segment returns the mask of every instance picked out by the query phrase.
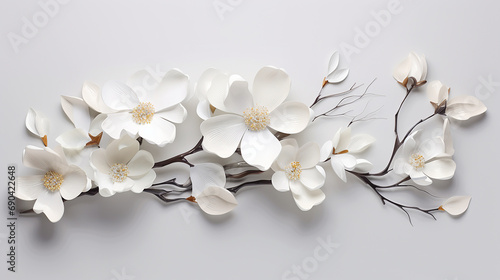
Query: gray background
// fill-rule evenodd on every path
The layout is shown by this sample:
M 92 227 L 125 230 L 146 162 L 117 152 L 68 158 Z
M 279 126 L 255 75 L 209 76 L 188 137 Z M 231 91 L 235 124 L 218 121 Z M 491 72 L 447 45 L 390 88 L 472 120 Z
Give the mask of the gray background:
M 328 183 L 322 188 L 328 197 L 322 205 L 304 213 L 297 208 L 289 193 L 278 193 L 271 186 L 248 189 L 238 194 L 239 207 L 225 217 L 208 217 L 189 204 L 163 205 L 148 194 L 124 194 L 105 199 L 98 196 L 81 198 L 66 204 L 66 211 L 60 223 L 52 224 L 43 216 L 22 217 L 17 223 L 18 273 L 8 273 L 5 262 L 0 271 L 1 279 L 47 279 L 57 275 L 57 279 L 280 279 L 294 266 L 306 266 L 308 279 L 499 279 L 500 226 L 498 220 L 500 212 L 498 180 L 498 130 L 500 85 L 486 87 L 484 80 L 500 81 L 499 5 L 493 2 L 445 1 L 238 1 L 103 1 L 65 1 L 44 23 L 42 5 L 34 1 L 1 1 L 0 6 L 1 91 L 2 171 L 11 163 L 18 165 L 18 175 L 31 172 L 21 164 L 22 149 L 28 144 L 41 145 L 24 128 L 24 118 L 29 107 L 44 111 L 52 120 L 49 142 L 71 126 L 59 106 L 59 94 L 79 96 L 83 81 L 88 80 L 101 85 L 108 79 L 124 80 L 135 71 L 149 67 L 163 71 L 176 67 L 191 76 L 192 85 L 206 68 L 215 67 L 239 74 L 250 80 L 263 65 L 283 67 L 292 77 L 291 99 L 311 103 L 320 87 L 331 52 L 348 44 L 358 49 L 358 53 L 344 55 L 341 62 L 352 71 L 346 83 L 325 89 L 331 93 L 344 90 L 354 83 L 367 84 L 377 78 L 370 91 L 385 96 L 373 99 L 372 107 L 384 106 L 377 116 L 387 118 L 353 126 L 355 132 L 368 132 L 377 138 L 377 143 L 365 154 L 380 170 L 388 158 L 392 142 L 392 116 L 404 93 L 392 78 L 392 69 L 412 50 L 426 55 L 429 66 L 428 80 L 438 79 L 452 88 L 452 95 L 477 95 L 488 107 L 487 115 L 464 124 L 452 123 L 458 169 L 453 181 L 427 188 L 439 197 L 469 194 L 474 198 L 466 214 L 456 219 L 439 212 L 436 221 L 420 213 L 412 212 L 413 228 L 403 212 L 391 206 L 383 206 L 375 194 L 351 176 L 345 185 L 328 169 Z M 159 159 L 185 150 L 197 142 L 199 120 L 194 116 L 194 100 L 186 103 L 191 117 L 178 130 L 177 141 L 155 156 Z M 421 90 L 413 95 L 405 106 L 401 124 L 402 132 L 432 110 Z M 298 138 L 302 144 L 309 139 L 321 142 L 331 138 L 339 126 L 349 121 L 320 120 Z M 24 18 L 32 22 L 36 17 L 40 28 L 15 49 L 7 34 L 22 34 Z M 410 190 L 393 194 L 412 203 L 429 207 L 438 205 L 442 200 L 418 195 Z M 329 240 L 337 246 L 321 261 L 312 261 L 320 240 Z M 383 24 L 375 23 L 376 14 L 394 4 L 399 6 Z M 7 252 L 7 227 L 0 226 L 1 261 Z M 167 169 L 163 175 L 176 174 L 185 177 L 185 168 Z M 427 125 L 429 132 L 439 133 L 440 126 L 437 120 Z M 371 35 L 363 43 L 356 39 L 367 27 Z M 222 13 L 213 7 L 221 3 L 231 8 Z M 7 204 L 4 190 L 0 195 L 3 206 Z M 6 206 L 0 211 L 7 216 Z

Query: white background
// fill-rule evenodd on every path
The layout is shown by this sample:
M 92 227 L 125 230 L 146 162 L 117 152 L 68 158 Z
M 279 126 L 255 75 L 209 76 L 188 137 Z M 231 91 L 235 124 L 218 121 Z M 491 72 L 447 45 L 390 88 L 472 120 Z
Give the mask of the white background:
M 42 145 L 24 128 L 24 119 L 29 106 L 44 112 L 53 120 L 48 142 L 54 146 L 56 136 L 71 127 L 59 106 L 60 94 L 79 96 L 83 81 L 88 80 L 101 85 L 108 79 L 124 80 L 134 72 L 149 66 L 163 71 L 178 67 L 190 76 L 192 86 L 206 68 L 214 67 L 237 73 L 250 80 L 263 65 L 283 67 L 292 77 L 292 92 L 289 99 L 311 103 L 320 88 L 331 52 L 350 44 L 358 53 L 344 53 L 342 64 L 352 70 L 348 80 L 338 86 L 328 86 L 325 90 L 332 93 L 344 90 L 354 83 L 366 85 L 377 78 L 370 91 L 385 96 L 373 99 L 374 108 L 384 105 L 377 117 L 387 118 L 353 126 L 354 131 L 373 134 L 378 142 L 364 155 L 381 170 L 390 154 L 392 139 L 393 114 L 404 93 L 391 76 L 393 68 L 411 51 L 425 54 L 429 65 L 428 80 L 440 80 L 452 88 L 452 95 L 477 95 L 488 107 L 488 114 L 464 124 L 453 123 L 457 170 L 453 180 L 427 189 L 439 196 L 469 195 L 473 197 L 470 209 L 458 219 L 439 212 L 436 220 L 417 212 L 411 212 L 414 227 L 410 225 L 404 213 L 392 206 L 383 206 L 376 195 L 352 176 L 343 185 L 329 169 L 327 183 L 323 188 L 327 196 L 323 204 L 308 212 L 299 211 L 289 193 L 279 193 L 270 186 L 244 190 L 237 195 L 239 205 L 232 214 L 222 217 L 209 217 L 185 203 L 165 206 L 148 194 L 124 194 L 105 199 L 98 196 L 81 198 L 66 203 L 65 215 L 59 223 L 52 224 L 43 215 L 23 217 L 17 223 L 17 273 L 7 273 L 7 227 L 0 226 L 1 257 L 0 276 L 4 279 L 281 279 L 295 265 L 306 271 L 308 279 L 500 279 L 500 243 L 498 165 L 499 85 L 487 87 L 485 80 L 500 81 L 500 30 L 499 5 L 492 2 L 450 1 L 396 1 L 397 10 L 381 24 L 375 22 L 375 15 L 395 1 L 236 1 L 106 1 L 88 0 L 61 4 L 45 23 L 42 6 L 35 1 L 1 1 L 0 9 L 2 171 L 9 164 L 17 164 L 19 175 L 30 173 L 21 163 L 22 150 L 27 145 Z M 198 120 L 193 112 L 193 101 L 186 102 L 191 116 L 185 124 L 178 126 L 178 140 L 155 159 L 187 150 L 199 139 Z M 401 124 L 402 131 L 432 111 L 422 90 L 416 92 L 405 105 Z M 347 124 L 348 118 L 339 121 L 321 120 L 298 138 L 301 144 L 310 139 L 321 142 L 331 138 L 340 125 Z M 443 201 L 405 190 L 409 203 L 434 208 Z M 318 239 L 334 242 L 338 247 L 322 261 L 313 261 L 315 249 L 322 243 Z M 38 25 L 36 32 L 22 35 L 26 20 Z M 4 221 L 7 216 L 6 195 L 4 190 L 0 196 Z M 25 38 L 22 44 L 11 44 L 13 33 Z M 213 4 L 226 3 L 230 9 L 218 12 Z M 425 127 L 439 132 L 440 123 L 436 120 Z M 371 33 L 366 42 L 359 41 L 359 32 Z M 184 176 L 183 167 L 168 172 Z M 306 275 L 290 275 L 288 279 L 305 279 Z

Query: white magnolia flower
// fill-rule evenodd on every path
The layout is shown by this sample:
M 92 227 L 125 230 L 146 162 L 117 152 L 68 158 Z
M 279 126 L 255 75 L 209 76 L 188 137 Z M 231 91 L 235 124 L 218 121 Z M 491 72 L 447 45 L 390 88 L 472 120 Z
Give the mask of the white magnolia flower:
M 278 140 L 268 128 L 284 133 L 293 134 L 302 131 L 308 125 L 311 113 L 307 105 L 297 102 L 283 102 L 289 94 L 290 88 L 290 78 L 283 70 L 271 67 L 264 67 L 256 75 L 251 94 L 246 81 L 238 80 L 229 83 L 225 76 L 220 75 L 215 77 L 212 83 L 221 83 L 228 91 L 222 91 L 208 90 L 208 101 L 216 108 L 229 114 L 214 116 L 204 121 L 201 125 L 201 131 L 204 137 L 203 144 L 204 149 L 226 159 L 234 153 L 241 141 L 241 155 L 246 162 L 262 170 L 267 170 L 280 152 L 281 146 Z
M 99 187 L 99 192 L 103 197 L 108 197 L 120 192 L 132 191 L 136 193 L 140 193 L 146 188 L 150 188 L 156 177 L 156 173 L 152 168 L 154 164 L 153 156 L 148 152 L 143 150 L 139 150 L 139 142 L 125 134 L 122 138 L 113 141 L 105 148 L 100 148 L 91 153 L 90 159 L 91 165 L 95 172 L 95 182 Z
M 275 172 L 272 178 L 272 183 L 275 189 L 282 192 L 291 191 L 294 199 L 297 205 L 302 211 L 309 211 L 313 206 L 318 205 L 324 201 L 326 195 L 319 189 L 324 185 L 326 177 L 325 171 L 322 167 L 317 165 L 320 160 L 320 151 L 319 146 L 315 143 L 310 142 L 299 148 L 295 139 L 286 139 L 281 141 L 282 148 L 281 152 L 272 167 Z
M 47 117 L 42 113 L 31 108 L 30 108 L 28 112 L 26 117 L 25 124 L 28 130 L 35 135 L 39 137 L 42 141 L 45 147 L 47 147 L 47 135 L 49 132 L 49 121 Z
M 174 141 L 176 133 L 176 127 L 172 123 L 182 123 L 185 119 L 187 115 L 186 109 L 180 103 L 187 97 L 188 85 L 188 76 L 177 70 L 170 70 L 159 83 L 151 85 L 143 81 L 149 80 L 145 77 L 152 75 L 145 71 L 141 71 L 132 76 L 127 85 L 117 81 L 112 81 L 108 82 L 103 86 L 102 95 L 105 104 L 118 112 L 108 114 L 102 125 L 103 130 L 114 139 L 118 139 L 122 135 L 122 131 L 126 131 L 130 136 L 135 137 L 139 136 L 151 143 L 161 147 Z
M 190 176 L 192 184 L 192 195 L 197 203 L 204 212 L 211 215 L 221 215 L 229 212 L 237 206 L 237 202 L 233 194 L 224 187 L 226 183 L 226 178 L 224 170 L 222 166 L 214 163 L 202 163 L 190 168 Z
M 336 132 L 333 140 L 325 142 L 321 149 L 321 161 L 325 161 L 330 157 L 330 161 L 332 168 L 339 178 L 346 182 L 346 170 L 350 171 L 355 170 L 361 172 L 368 172 L 373 166 L 370 162 L 364 159 L 356 159 L 355 154 L 362 152 L 368 148 L 376 140 L 372 136 L 365 134 L 358 134 L 351 137 L 351 127 L 341 128 Z
M 410 78 L 414 78 L 415 87 L 426 83 L 427 70 L 427 63 L 424 55 L 419 55 L 413 52 L 411 52 L 406 59 L 401 62 L 396 68 L 393 73 L 393 77 L 397 80 L 396 81 L 405 87 L 407 87 L 408 81 Z
M 328 74 L 326 78 L 325 79 L 323 86 L 327 83 L 333 83 L 333 84 L 342 82 L 346 79 L 349 73 L 349 69 L 346 68 L 342 69 L 338 69 L 339 64 L 340 60 L 340 53 L 336 50 L 332 55 L 329 61 L 328 70 Z
M 70 165 L 66 162 L 65 158 L 49 148 L 40 148 L 32 146 L 25 147 L 23 155 L 23 164 L 28 167 L 37 169 L 43 172 L 43 175 L 36 175 L 19 177 L 15 195 L 19 199 L 31 201 L 36 200 L 32 210 L 37 214 L 44 213 L 51 222 L 56 222 L 60 220 L 64 212 L 64 208 L 63 199 L 67 200 L 71 200 L 75 198 L 86 189 L 90 188 L 91 183 L 83 170 L 76 166 Z
M 445 145 L 442 138 L 438 137 L 424 141 L 419 146 L 414 138 L 418 131 L 412 134 L 406 139 L 398 156 L 394 163 L 394 171 L 398 174 L 404 174 L 409 175 L 414 182 L 420 185 L 429 185 L 432 183 L 432 179 L 444 180 L 451 179 L 454 175 L 456 167 L 455 163 L 450 157 L 444 156 L 446 152 Z
M 450 91 L 450 88 L 446 86 L 439 81 L 431 81 L 427 86 L 427 96 L 430 102 L 434 107 L 436 109 L 443 106 L 448 99 Z

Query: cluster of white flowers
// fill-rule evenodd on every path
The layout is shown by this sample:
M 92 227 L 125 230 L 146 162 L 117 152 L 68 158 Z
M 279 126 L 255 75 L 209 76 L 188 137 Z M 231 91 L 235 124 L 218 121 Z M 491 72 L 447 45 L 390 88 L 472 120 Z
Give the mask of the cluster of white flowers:
M 202 139 L 196 151 L 203 150 L 228 161 L 228 167 L 212 162 L 192 164 L 185 159 L 190 153 L 181 154 L 173 162 L 184 162 L 190 166 L 189 179 L 185 185 L 176 184 L 181 193 L 190 191 L 190 196 L 181 198 L 196 203 L 205 212 L 212 215 L 226 214 L 238 204 L 233 194 L 238 190 L 230 187 L 226 179 L 232 176 L 228 171 L 230 164 L 246 167 L 251 175 L 270 170 L 274 172 L 267 182 L 280 192 L 291 191 L 293 199 L 301 210 L 306 211 L 326 200 L 322 189 L 328 176 L 323 166 L 330 168 L 345 183 L 349 172 L 371 184 L 373 163 L 358 156 L 376 141 L 372 136 L 365 134 L 352 134 L 350 125 L 338 129 L 332 140 L 321 144 L 310 142 L 300 146 L 291 135 L 302 132 L 317 116 L 310 106 L 294 101 L 287 101 L 291 86 L 290 77 L 283 69 L 267 66 L 258 71 L 251 86 L 244 78 L 215 69 L 209 69 L 202 74 L 194 90 L 199 101 L 196 111 L 202 122 L 200 128 Z M 20 177 L 16 197 L 25 200 L 36 200 L 32 211 L 45 214 L 52 223 L 60 220 L 64 211 L 63 200 L 70 200 L 92 190 L 104 197 L 128 191 L 140 193 L 146 189 L 168 203 L 167 191 L 158 186 L 176 181 L 157 183 L 155 169 L 168 165 L 155 162 L 152 154 L 141 146 L 142 140 L 162 148 L 176 139 L 176 124 L 182 123 L 187 118 L 187 110 L 182 104 L 188 95 L 189 77 L 175 68 L 151 85 L 151 73 L 144 71 L 137 72 L 127 82 L 109 81 L 101 87 L 88 82 L 84 83 L 81 97 L 61 96 L 61 107 L 75 127 L 54 139 L 60 145 L 52 149 L 48 147 L 49 120 L 40 112 L 30 108 L 26 120 L 26 125 L 29 131 L 41 138 L 45 147 L 27 146 L 24 151 L 23 163 L 42 172 L 38 175 Z M 443 136 L 419 142 L 418 131 L 410 133 L 395 147 L 393 169 L 396 174 L 406 175 L 418 185 L 430 185 L 433 179 L 446 180 L 453 176 L 456 165 L 452 158 L 454 153 L 448 117 L 457 120 L 465 120 L 485 112 L 486 108 L 480 101 L 471 96 L 449 98 L 450 89 L 437 81 L 428 84 L 428 97 L 437 115 L 444 116 Z M 424 57 L 412 53 L 395 69 L 394 78 L 410 92 L 412 88 L 426 84 L 427 64 Z M 340 55 L 335 51 L 330 60 L 327 76 L 322 85 L 340 83 L 348 77 L 349 69 L 338 69 Z M 470 197 L 454 197 L 438 208 L 454 215 L 461 214 L 468 206 Z M 229 161 L 235 155 L 246 163 Z M 109 143 L 103 148 L 101 140 L 107 138 Z

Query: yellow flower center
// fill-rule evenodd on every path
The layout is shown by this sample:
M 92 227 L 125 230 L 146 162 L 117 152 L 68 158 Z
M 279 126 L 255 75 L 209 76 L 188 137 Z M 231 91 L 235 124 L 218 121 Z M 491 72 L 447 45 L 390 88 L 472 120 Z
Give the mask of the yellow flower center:
M 293 162 L 292 162 L 285 168 L 285 172 L 288 179 L 291 180 L 295 181 L 300 179 L 301 173 L 302 171 L 300 163 L 296 161 Z
M 421 170 L 425 165 L 425 159 L 422 155 L 418 154 L 412 154 L 410 157 L 410 164 L 417 170 Z
M 265 106 L 258 106 L 254 107 L 252 107 L 245 109 L 243 113 L 244 121 L 249 130 L 256 131 L 260 131 L 266 128 L 270 123 L 269 111 L 268 110 Z
M 139 105 L 132 110 L 132 117 L 135 123 L 140 124 L 140 125 L 147 124 L 151 123 L 152 120 L 155 112 L 154 106 L 150 102 L 144 103 L 146 102 L 141 102 Z
M 43 180 L 43 184 L 48 190 L 53 191 L 58 191 L 64 181 L 64 179 L 62 175 L 56 172 L 52 171 L 48 171 L 44 176 Z
M 123 182 L 128 176 L 129 175 L 129 171 L 127 165 L 121 164 L 114 164 L 110 169 L 109 173 L 110 177 L 113 182 Z

